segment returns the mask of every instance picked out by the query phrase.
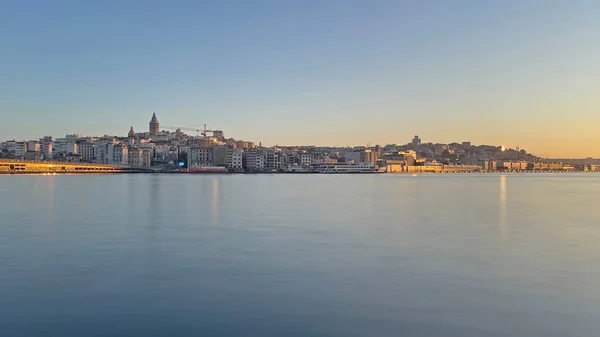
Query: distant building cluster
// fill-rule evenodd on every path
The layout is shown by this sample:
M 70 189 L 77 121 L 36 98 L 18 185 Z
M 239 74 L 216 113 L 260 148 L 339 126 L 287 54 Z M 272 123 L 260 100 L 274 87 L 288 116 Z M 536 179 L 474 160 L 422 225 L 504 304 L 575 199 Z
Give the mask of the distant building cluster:
M 370 146 L 343 147 L 287 146 L 264 147 L 251 141 L 226 138 L 223 131 L 200 128 L 166 127 L 161 131 L 159 120 L 154 112 L 148 125 L 148 132 L 137 133 L 132 126 L 125 137 L 103 136 L 99 137 L 83 136 L 79 134 L 69 134 L 62 138 L 43 137 L 37 140 L 24 141 L 8 140 L 0 144 L 0 158 L 40 161 L 53 161 L 127 165 L 134 168 L 189 171 L 213 168 L 223 168 L 235 172 L 254 172 L 309 171 L 316 168 L 355 165 L 368 165 L 383 169 L 388 173 L 401 172 L 413 173 L 422 172 L 470 172 L 571 171 L 575 170 L 600 171 L 599 163 L 585 163 L 581 165 L 573 165 L 561 162 L 549 162 L 520 150 L 506 149 L 502 146 L 475 146 L 468 142 L 445 144 L 425 143 L 416 135 L 409 144 L 394 144 Z M 194 135 L 189 135 L 184 131 L 193 131 Z

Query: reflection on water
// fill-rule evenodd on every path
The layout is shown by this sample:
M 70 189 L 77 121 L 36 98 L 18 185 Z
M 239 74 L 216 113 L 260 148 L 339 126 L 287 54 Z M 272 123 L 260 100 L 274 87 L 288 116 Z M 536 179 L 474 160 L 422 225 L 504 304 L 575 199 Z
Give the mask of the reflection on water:
M 161 207 L 161 180 L 155 176 L 153 176 L 157 178 L 151 180 L 150 183 L 149 203 L 150 209 L 150 223 L 154 224 L 155 223 L 161 223 L 162 218 Z
M 397 336 L 490 337 L 596 337 L 600 328 L 600 225 L 600 177 L 592 175 L 387 175 L 144 175 L 44 176 L 0 176 L 0 281 L 0 336 L 69 336 L 75 331 L 89 331 L 92 336 L 371 336 Z
M 505 238 L 506 234 L 507 224 L 506 219 L 507 213 L 506 215 L 507 209 L 506 211 L 507 205 L 507 193 L 506 182 L 507 178 L 506 175 L 500 175 L 499 200 L 499 223 L 502 237 Z
M 212 181 L 211 208 L 210 206 L 211 212 L 210 211 L 211 218 L 211 224 L 213 225 L 217 225 L 219 217 L 219 179 L 215 178 Z

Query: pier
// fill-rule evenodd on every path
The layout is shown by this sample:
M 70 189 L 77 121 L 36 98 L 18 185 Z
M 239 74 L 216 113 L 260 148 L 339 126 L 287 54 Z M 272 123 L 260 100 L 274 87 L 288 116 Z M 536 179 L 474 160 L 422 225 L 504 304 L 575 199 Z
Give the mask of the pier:
M 35 161 L 4 159 L 0 159 L 0 174 L 17 174 L 40 173 L 114 173 L 137 172 L 141 172 L 141 170 L 132 168 L 125 165 L 117 165 L 86 163 L 64 162 L 42 161 Z

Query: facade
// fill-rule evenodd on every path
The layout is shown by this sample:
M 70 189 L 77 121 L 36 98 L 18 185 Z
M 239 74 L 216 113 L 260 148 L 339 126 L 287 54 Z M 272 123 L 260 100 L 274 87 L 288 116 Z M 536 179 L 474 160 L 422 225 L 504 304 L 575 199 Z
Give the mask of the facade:
M 252 171 L 260 171 L 264 170 L 265 166 L 264 156 L 262 155 L 261 151 L 255 150 L 251 150 L 243 152 L 243 168 Z
M 483 164 L 483 169 L 489 172 L 493 172 L 497 170 L 497 162 L 492 160 L 485 160 Z
M 377 152 L 373 152 L 373 151 L 369 149 L 359 150 L 347 151 L 344 155 L 346 163 L 370 163 L 375 165 L 377 161 Z
M 40 150 L 40 142 L 38 141 L 29 141 L 27 142 L 26 143 L 26 152 L 32 151 L 35 152 L 39 152 Z
M 299 162 L 299 158 L 296 153 L 289 153 L 286 155 L 285 162 L 289 165 L 297 164 Z
M 226 166 L 226 160 L 228 155 L 231 156 L 232 151 L 233 153 L 233 148 L 228 147 L 224 146 L 215 146 L 213 152 L 214 150 L 214 165 L 217 166 Z
M 284 157 L 280 151 L 276 151 L 271 149 L 266 149 L 263 154 L 265 159 L 265 167 L 270 170 L 280 170 L 284 168 L 285 160 L 284 162 Z
M 227 168 L 234 169 L 238 170 L 243 168 L 243 152 L 245 152 L 241 149 L 233 149 L 233 151 L 227 153 L 225 165 Z
M 159 133 L 160 127 L 160 125 L 155 113 L 154 112 L 151 120 L 149 123 L 149 133 L 152 135 Z
M 560 171 L 564 170 L 564 164 L 559 162 L 557 163 L 548 163 L 537 162 L 533 163 L 533 169 L 536 171 Z
M 312 155 L 308 154 L 301 154 L 300 157 L 300 165 L 303 166 L 310 166 L 312 163 Z
M 24 154 L 23 159 L 28 160 L 38 161 L 43 159 L 42 155 L 40 151 L 28 151 Z
M 69 135 L 67 136 L 72 136 L 74 137 L 64 138 L 60 138 L 56 139 L 53 145 L 53 148 L 54 152 L 58 153 L 67 154 L 76 154 L 78 153 L 78 149 L 77 144 L 75 140 L 73 140 L 75 136 L 73 135 Z
M 52 159 L 53 157 L 53 152 L 52 143 L 45 143 L 40 145 L 40 151 L 44 159 Z
M 80 134 L 67 134 L 65 137 L 67 143 L 73 143 L 80 139 L 83 136 Z
M 133 167 L 142 167 L 143 165 L 143 150 L 137 147 L 130 147 L 128 150 L 128 164 Z
M 114 145 L 114 141 L 103 140 L 95 143 L 95 156 L 96 162 L 104 164 L 111 164 L 113 158 L 112 154 L 112 150 Z
M 75 142 L 68 142 L 66 145 L 66 154 L 78 154 L 78 144 Z
M 13 140 L 9 141 L 7 141 L 3 143 L 2 144 L 2 151 L 5 151 L 14 155 L 16 151 L 16 149 L 17 143 Z
M 254 143 L 255 142 L 245 141 L 237 141 L 236 143 L 236 147 L 242 149 L 253 149 L 256 147 Z
M 93 161 L 95 158 L 95 147 L 93 143 L 87 142 L 83 142 L 78 144 L 77 143 L 78 149 L 78 150 L 81 160 L 86 161 Z
M 421 139 L 416 135 L 415 135 L 412 141 L 412 145 L 415 146 L 417 146 L 421 144 Z
M 189 167 L 210 166 L 214 166 L 215 159 L 214 156 L 214 148 L 192 147 L 188 155 L 188 163 Z
M 125 146 L 120 144 L 116 144 L 112 146 L 112 160 L 111 164 L 126 165 L 128 165 L 129 161 L 128 160 L 128 148 Z
M 18 157 L 23 157 L 26 151 L 27 146 L 26 142 L 16 142 L 15 145 L 15 156 Z
M 150 167 L 152 164 L 153 153 L 153 149 L 149 148 L 142 148 L 142 167 Z
M 404 167 L 405 166 L 415 166 L 416 164 L 416 159 L 417 155 L 416 155 L 415 151 L 409 150 L 405 152 L 400 152 L 388 154 L 384 156 L 384 159 L 390 161 L 395 161 L 402 162 Z

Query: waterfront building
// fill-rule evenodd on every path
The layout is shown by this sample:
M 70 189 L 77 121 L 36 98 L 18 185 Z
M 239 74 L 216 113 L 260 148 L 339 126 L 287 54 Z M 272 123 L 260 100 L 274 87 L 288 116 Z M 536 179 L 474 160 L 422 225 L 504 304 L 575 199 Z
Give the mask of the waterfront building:
M 214 165 L 217 166 L 226 166 L 226 160 L 229 155 L 230 157 L 233 151 L 233 148 L 225 146 L 216 146 L 213 148 L 214 156 Z
M 301 154 L 300 157 L 300 165 L 303 166 L 310 166 L 312 163 L 312 155 L 308 154 Z
M 188 166 L 191 167 L 210 166 L 214 166 L 214 148 L 191 147 L 188 156 Z
M 114 144 L 112 147 L 112 162 L 109 164 L 128 165 L 129 162 L 128 157 L 128 148 L 125 146 L 121 144 Z
M 344 156 L 346 163 L 370 163 L 373 165 L 375 165 L 377 161 L 377 153 L 369 149 L 353 149 L 355 150 L 345 152 Z
M 26 142 L 26 152 L 31 152 L 29 151 L 35 152 L 39 152 L 40 150 L 40 142 L 38 141 L 30 141 Z
M 408 151 L 402 151 L 394 153 L 389 153 L 384 155 L 383 157 L 385 160 L 399 162 L 403 162 L 403 166 L 415 166 L 417 156 L 415 151 L 411 150 L 406 150 Z
M 80 157 L 82 161 L 93 161 L 95 158 L 95 148 L 94 143 L 90 142 L 81 142 L 77 144 Z
M 16 157 L 23 157 L 26 151 L 27 147 L 27 142 L 23 141 L 24 142 L 16 142 L 15 145 L 15 152 L 14 152 Z
M 95 142 L 94 151 L 95 149 L 95 158 L 97 163 L 108 164 L 112 164 L 112 149 L 114 145 L 114 140 L 108 140 L 104 139 Z
M 53 150 L 52 143 L 44 143 L 40 145 L 40 151 L 44 159 L 52 159 L 53 157 Z
M 129 165 L 133 167 L 141 167 L 143 162 L 143 150 L 137 147 L 129 147 L 128 152 L 128 165 Z
M 273 149 L 264 149 L 263 153 L 265 160 L 265 167 L 270 170 L 279 170 L 284 168 L 285 162 L 285 156 L 280 152 L 282 151 L 277 151 Z
M 234 150 L 230 152 L 228 151 L 226 155 L 225 164 L 226 167 L 232 169 L 239 170 L 243 168 L 243 152 L 245 152 L 241 149 L 232 149 Z
M 250 171 L 260 171 L 264 170 L 265 166 L 264 157 L 260 150 L 251 149 L 243 152 L 243 162 L 242 164 L 244 168 Z

